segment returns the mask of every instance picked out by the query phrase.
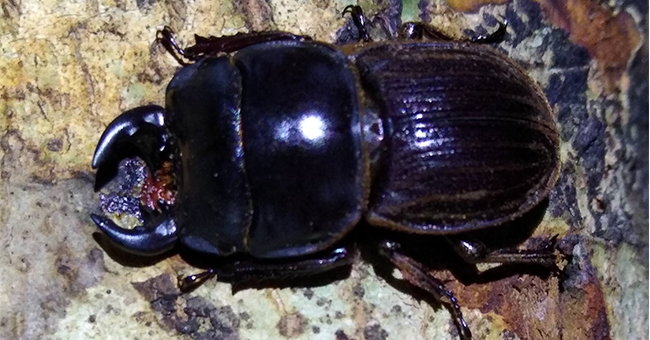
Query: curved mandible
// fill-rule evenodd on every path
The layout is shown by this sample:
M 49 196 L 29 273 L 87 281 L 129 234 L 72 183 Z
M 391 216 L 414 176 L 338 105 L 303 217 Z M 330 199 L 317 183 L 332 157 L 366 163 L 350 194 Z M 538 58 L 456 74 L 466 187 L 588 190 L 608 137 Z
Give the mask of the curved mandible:
M 109 124 L 100 138 L 93 157 L 92 164 L 92 169 L 113 168 L 123 159 L 132 156 L 143 158 L 153 176 L 156 170 L 161 166 L 167 141 L 167 133 L 165 127 L 164 109 L 156 104 L 134 108 L 121 114 Z M 95 191 L 99 190 L 106 183 L 102 180 L 95 183 Z
M 172 249 L 178 238 L 178 230 L 172 218 L 166 216 L 160 221 L 149 226 L 137 227 L 133 229 L 129 229 L 121 228 L 108 218 L 94 213 L 90 215 L 93 221 L 99 228 L 106 235 L 118 246 L 128 252 L 136 254 L 150 256 L 160 254 Z

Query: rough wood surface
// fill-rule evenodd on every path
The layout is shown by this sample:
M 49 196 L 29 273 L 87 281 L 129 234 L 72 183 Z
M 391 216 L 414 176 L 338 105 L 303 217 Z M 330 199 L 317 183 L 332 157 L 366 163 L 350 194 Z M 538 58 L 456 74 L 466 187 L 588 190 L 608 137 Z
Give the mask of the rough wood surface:
M 274 29 L 285 30 L 331 42 L 351 40 L 353 30 L 349 18 L 340 18 L 347 1 L 235 0 L 231 1 L 143 0 L 107 0 L 65 1 L 5 0 L 0 5 L 0 263 L 0 339 L 338 339 L 457 339 L 456 331 L 446 310 L 415 298 L 413 292 L 376 275 L 372 266 L 359 259 L 346 279 L 308 287 L 245 289 L 232 294 L 230 285 L 212 280 L 190 294 L 180 295 L 174 283 L 176 275 L 196 272 L 177 255 L 144 262 L 120 258 L 119 254 L 106 253 L 88 216 L 98 206 L 90 163 L 94 147 L 105 125 L 123 110 L 148 103 L 163 103 L 164 88 L 179 65 L 154 41 L 156 29 L 166 24 L 174 28 L 183 44 L 191 43 L 193 34 L 224 35 L 245 31 Z M 442 265 L 435 275 L 449 280 L 477 339 L 648 339 L 648 4 L 642 1 L 539 0 L 487 1 L 360 1 L 369 16 L 373 37 L 393 36 L 400 21 L 424 20 L 454 35 L 486 33 L 504 18 L 510 22 L 505 42 L 496 47 L 516 60 L 542 85 L 558 118 L 562 135 L 562 175 L 532 241 L 557 233 L 564 239 L 559 246 L 573 255 L 564 281 L 524 273 L 480 279 L 453 274 Z

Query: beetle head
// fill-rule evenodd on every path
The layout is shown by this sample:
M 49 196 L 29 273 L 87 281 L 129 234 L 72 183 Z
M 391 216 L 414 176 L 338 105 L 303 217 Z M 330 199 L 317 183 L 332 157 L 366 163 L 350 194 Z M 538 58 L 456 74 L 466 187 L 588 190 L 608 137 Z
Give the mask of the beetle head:
M 98 170 L 95 185 L 96 192 L 109 182 L 116 172 L 116 168 L 120 161 L 128 157 L 137 156 L 144 160 L 152 174 L 161 166 L 166 154 L 167 134 L 165 126 L 164 109 L 159 106 L 151 105 L 136 108 L 123 113 L 110 123 L 102 135 L 95 151 L 91 167 Z M 162 253 L 172 248 L 178 238 L 176 225 L 170 216 L 162 214 L 145 223 L 145 226 L 128 229 L 122 228 L 106 217 L 91 213 L 91 218 L 100 229 L 115 243 L 126 251 L 143 255 L 154 255 Z M 110 176 L 102 176 L 101 173 L 109 171 Z

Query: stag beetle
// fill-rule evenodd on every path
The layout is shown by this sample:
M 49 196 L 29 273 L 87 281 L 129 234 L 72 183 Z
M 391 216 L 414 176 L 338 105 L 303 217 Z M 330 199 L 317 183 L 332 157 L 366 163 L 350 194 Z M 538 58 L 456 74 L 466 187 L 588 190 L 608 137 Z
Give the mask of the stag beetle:
M 150 256 L 166 252 L 179 243 L 193 251 L 224 257 L 243 253 L 252 260 L 186 277 L 181 283 L 184 290 L 213 275 L 231 277 L 233 282 L 256 278 L 318 274 L 351 263 L 353 246 L 339 242 L 363 219 L 371 226 L 405 233 L 444 236 L 458 253 L 469 262 L 525 263 L 553 267 L 556 259 L 548 244 L 539 249 L 487 251 L 481 244 L 463 236 L 465 232 L 499 225 L 521 216 L 545 198 L 557 180 L 559 169 L 559 137 L 554 116 L 540 88 L 509 58 L 482 44 L 500 41 L 507 27 L 503 22 L 494 34 L 457 41 L 422 23 L 405 23 L 397 41 L 372 42 L 360 6 L 348 6 L 343 13 L 350 13 L 361 37 L 358 43 L 336 46 L 285 32 L 250 33 L 226 37 L 196 37 L 196 45 L 180 49 L 170 28 L 158 32 L 158 39 L 183 65 L 167 86 L 165 108 L 153 104 L 126 111 L 108 125 L 97 146 L 92 163 L 93 169 L 113 167 L 131 149 L 144 160 L 153 178 L 168 163 L 175 202 L 163 205 L 160 212 L 135 229 L 121 228 L 104 215 L 92 214 L 92 220 L 114 243 L 129 252 Z M 431 294 L 450 310 L 464 340 L 472 338 L 454 295 L 419 262 L 404 254 L 397 241 L 386 239 L 376 243 L 380 253 L 402 272 L 404 279 Z M 272 265 L 262 264 L 269 259 L 278 260 Z

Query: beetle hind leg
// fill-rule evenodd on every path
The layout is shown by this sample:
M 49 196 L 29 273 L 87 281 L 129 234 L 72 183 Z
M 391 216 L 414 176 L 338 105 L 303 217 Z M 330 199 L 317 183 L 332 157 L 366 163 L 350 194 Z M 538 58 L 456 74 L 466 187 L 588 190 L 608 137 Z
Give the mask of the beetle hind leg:
M 484 244 L 477 240 L 465 237 L 463 238 L 451 237 L 447 237 L 446 240 L 463 259 L 465 261 L 472 264 L 483 263 L 512 264 L 521 264 L 538 265 L 556 271 L 560 271 L 557 265 L 558 260 L 561 255 L 556 253 L 557 234 L 547 240 L 537 247 L 530 249 L 499 249 L 491 251 L 486 248 Z
M 390 260 L 396 268 L 400 270 L 405 280 L 429 293 L 439 302 L 448 308 L 458 329 L 461 340 L 471 340 L 471 332 L 467 323 L 464 319 L 458 303 L 452 292 L 446 289 L 443 282 L 433 277 L 425 266 L 411 258 L 403 254 L 399 250 L 399 244 L 391 241 L 384 241 L 380 243 L 379 253 L 383 256 Z

